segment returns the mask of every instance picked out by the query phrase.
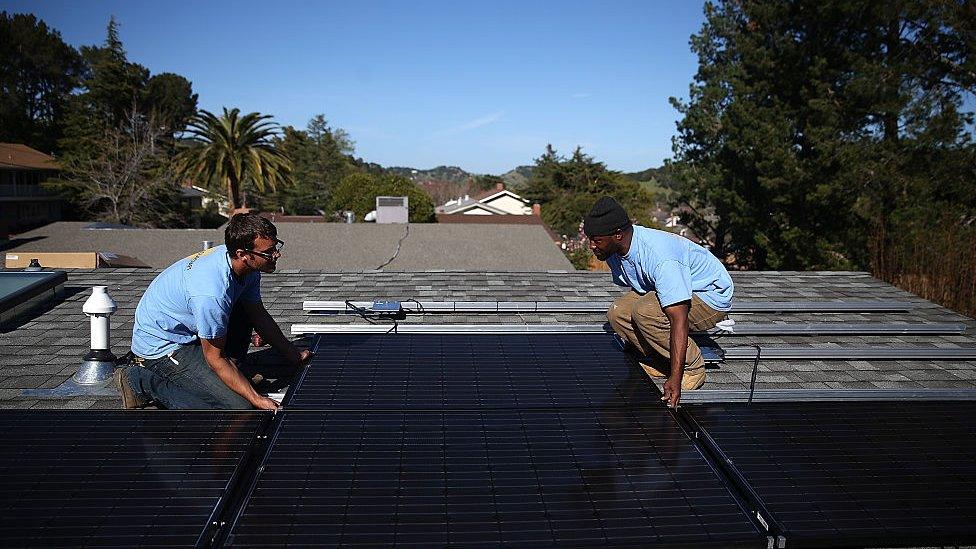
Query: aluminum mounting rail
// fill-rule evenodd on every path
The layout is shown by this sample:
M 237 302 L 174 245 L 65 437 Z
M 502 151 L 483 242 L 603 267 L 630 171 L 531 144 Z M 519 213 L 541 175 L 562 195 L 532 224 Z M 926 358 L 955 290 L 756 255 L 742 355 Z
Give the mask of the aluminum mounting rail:
M 866 390 L 842 389 L 761 389 L 762 383 L 759 383 L 752 397 L 752 402 L 800 402 L 823 401 L 910 401 L 923 400 L 952 401 L 976 401 L 976 389 L 870 389 Z M 681 404 L 735 402 L 748 402 L 750 395 L 749 390 L 715 390 L 703 389 L 695 391 L 683 391 L 681 395 Z
M 825 312 L 909 312 L 916 308 L 916 304 L 910 302 L 893 300 L 856 300 L 834 301 L 733 301 L 732 313 L 792 312 L 804 313 Z
M 397 325 L 388 324 L 294 324 L 291 328 L 292 335 L 352 333 L 380 334 L 393 332 L 400 333 L 445 334 L 540 334 L 563 333 L 606 333 L 607 331 L 602 324 L 573 325 L 569 324 L 552 325 L 510 324 L 421 324 L 401 323 Z
M 961 323 L 948 323 L 908 324 L 845 322 L 811 323 L 771 323 L 765 324 L 740 322 L 735 324 L 730 331 L 716 329 L 708 330 L 709 335 L 834 335 L 838 334 L 855 335 L 913 335 L 956 334 L 965 333 L 967 329 L 966 325 Z
M 859 347 L 829 348 L 787 347 L 779 346 L 773 347 L 761 346 L 761 359 L 780 360 L 972 360 L 976 359 L 976 347 L 960 348 L 933 348 Z M 702 349 L 707 362 L 716 355 L 728 360 L 754 360 L 757 355 L 757 348 L 750 346 L 743 346 L 724 349 L 708 347 Z
M 401 300 L 401 306 L 409 313 L 430 313 L 439 314 L 462 313 L 605 313 L 610 302 L 600 301 L 413 301 Z M 906 312 L 916 308 L 914 303 L 899 301 L 849 300 L 847 301 L 747 301 L 734 303 L 732 313 L 789 312 Z M 303 301 L 303 310 L 310 314 L 357 314 L 345 301 Z M 349 301 L 354 307 L 373 313 L 373 301 Z

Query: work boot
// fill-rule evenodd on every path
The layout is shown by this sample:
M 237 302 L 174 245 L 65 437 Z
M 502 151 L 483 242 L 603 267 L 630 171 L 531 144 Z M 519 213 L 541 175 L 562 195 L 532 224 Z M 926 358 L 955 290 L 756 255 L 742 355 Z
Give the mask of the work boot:
M 123 409 L 141 409 L 146 407 L 150 402 L 141 395 L 135 392 L 132 388 L 125 373 L 125 368 L 117 368 L 113 375 L 115 385 L 121 396 Z

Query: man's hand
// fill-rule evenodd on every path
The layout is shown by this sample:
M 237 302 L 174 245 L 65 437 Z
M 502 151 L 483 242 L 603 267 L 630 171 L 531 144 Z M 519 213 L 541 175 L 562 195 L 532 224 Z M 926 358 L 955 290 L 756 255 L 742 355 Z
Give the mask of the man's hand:
M 257 409 L 274 411 L 280 408 L 280 403 L 270 398 L 262 396 L 258 396 L 252 403 L 255 408 Z
M 667 402 L 667 406 L 673 408 L 677 407 L 680 399 L 682 378 L 679 376 L 671 375 L 665 382 L 663 386 L 663 397 L 660 399 Z
M 297 366 L 304 366 L 308 364 L 315 354 L 309 350 L 302 350 L 298 355 L 298 359 Z

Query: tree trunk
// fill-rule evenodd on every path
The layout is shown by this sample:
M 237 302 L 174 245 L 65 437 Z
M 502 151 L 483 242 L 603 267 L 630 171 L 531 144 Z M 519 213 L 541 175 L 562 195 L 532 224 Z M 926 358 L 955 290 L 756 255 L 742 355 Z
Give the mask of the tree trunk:
M 227 179 L 227 183 L 228 197 L 230 201 L 230 210 L 236 210 L 243 207 L 243 200 L 241 194 L 240 184 L 232 174 Z

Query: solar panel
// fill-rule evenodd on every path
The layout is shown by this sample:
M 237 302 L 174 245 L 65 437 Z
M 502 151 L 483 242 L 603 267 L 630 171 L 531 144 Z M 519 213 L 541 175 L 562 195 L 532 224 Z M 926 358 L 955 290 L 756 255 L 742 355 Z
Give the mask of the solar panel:
M 659 545 L 693 547 L 767 547 L 767 536 L 757 529 L 687 436 L 681 431 L 665 409 L 606 409 L 421 412 L 317 411 L 284 413 L 280 430 L 242 513 L 235 520 L 227 542 L 229 546 L 373 544 L 462 545 Z
M 976 544 L 976 402 L 917 402 L 819 403 L 714 404 L 685 406 L 685 410 L 704 433 L 702 438 L 714 443 L 720 453 L 753 489 L 775 520 L 782 525 L 787 547 L 817 546 L 898 546 Z
M 266 421 L 268 414 L 239 412 L 32 411 L 0 411 L 0 537 L 5 547 L 20 546 L 191 546 L 197 543 L 259 427 Z
M 451 409 L 649 406 L 656 402 L 656 391 L 608 333 L 592 334 L 472 334 L 468 335 L 446 334 L 338 334 L 321 337 L 315 358 L 292 395 L 288 409 Z

